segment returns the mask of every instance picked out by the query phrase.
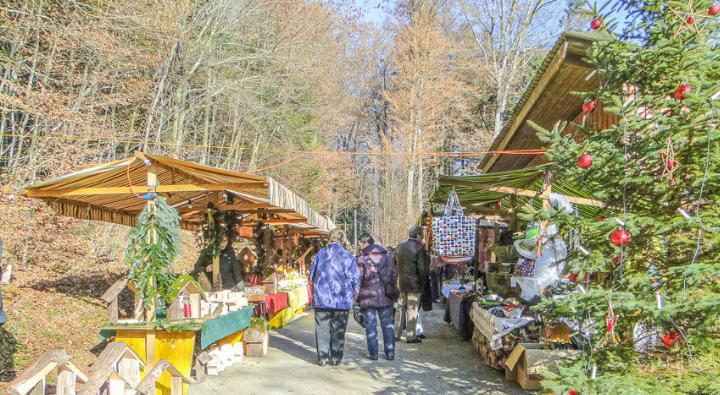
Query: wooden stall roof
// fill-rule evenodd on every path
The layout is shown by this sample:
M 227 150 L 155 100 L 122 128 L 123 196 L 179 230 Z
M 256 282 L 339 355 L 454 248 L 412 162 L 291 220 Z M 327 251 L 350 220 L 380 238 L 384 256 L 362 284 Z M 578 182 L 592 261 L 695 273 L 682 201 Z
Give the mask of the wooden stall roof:
M 540 206 L 540 199 L 543 189 L 546 174 L 552 164 L 544 164 L 538 166 L 510 171 L 468 176 L 440 176 L 437 186 L 430 196 L 429 201 L 438 206 L 444 206 L 450 193 L 454 189 L 467 214 L 492 214 L 497 213 L 506 214 L 495 207 L 500 199 L 503 207 L 511 207 L 514 195 L 517 203 L 523 203 L 535 198 L 537 205 Z M 607 207 L 604 203 L 596 199 L 588 192 L 570 183 L 555 179 L 551 184 L 551 191 L 567 197 L 569 201 L 575 205 L 581 215 L 596 216 Z
M 147 202 L 141 196 L 152 191 L 165 197 L 169 205 L 177 209 L 181 217 L 181 228 L 188 230 L 196 230 L 204 223 L 207 204 L 211 201 L 219 210 L 236 210 L 242 215 L 245 224 L 251 224 L 261 219 L 269 224 L 290 226 L 304 232 L 327 232 L 336 226 L 331 220 L 313 210 L 308 203 L 285 187 L 269 177 L 249 175 L 161 156 L 136 152 L 133 156 L 94 167 L 24 188 L 24 196 L 42 199 L 58 213 L 76 218 L 108 222 L 131 226 L 135 225 L 137 217 Z M 157 175 L 157 186 L 147 186 L 148 171 Z
M 574 93 L 594 90 L 599 84 L 599 75 L 592 73 L 592 66 L 585 59 L 587 51 L 596 41 L 607 40 L 608 36 L 600 33 L 567 31 L 561 36 L 547 55 L 535 76 L 511 113 L 505 126 L 495 138 L 490 150 L 521 150 L 542 148 L 542 144 L 536 136 L 536 131 L 526 122 L 530 120 L 547 129 L 551 129 L 558 121 L 575 119 L 582 111 L 583 99 Z M 481 161 L 480 167 L 485 174 L 524 168 L 544 163 L 544 155 L 508 156 L 487 155 Z M 597 119 L 590 120 L 606 124 L 614 120 L 603 119 L 610 115 L 603 113 L 600 107 L 591 115 Z

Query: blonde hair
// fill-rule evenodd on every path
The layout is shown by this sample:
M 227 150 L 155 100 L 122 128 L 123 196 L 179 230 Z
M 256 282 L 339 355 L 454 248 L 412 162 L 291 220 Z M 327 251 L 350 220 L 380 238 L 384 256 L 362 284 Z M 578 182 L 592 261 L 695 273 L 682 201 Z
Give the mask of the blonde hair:
M 338 243 L 344 246 L 347 244 L 347 239 L 345 233 L 341 230 L 336 228 L 336 229 L 331 230 L 329 234 L 329 242 L 332 243 Z

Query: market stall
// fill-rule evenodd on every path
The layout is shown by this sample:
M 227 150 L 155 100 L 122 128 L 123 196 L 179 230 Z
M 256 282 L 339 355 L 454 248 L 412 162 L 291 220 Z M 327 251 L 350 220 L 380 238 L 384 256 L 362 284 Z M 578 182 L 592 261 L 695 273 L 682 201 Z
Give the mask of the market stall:
M 433 225 L 429 244 L 437 259 L 451 265 L 452 261 L 468 262 L 469 267 L 456 270 L 456 274 L 442 284 L 442 294 L 447 301 L 445 319 L 455 327 L 461 339 L 470 339 L 487 366 L 500 370 L 507 369 L 507 363 L 516 348 L 542 343 L 563 349 L 572 347 L 568 331 L 559 334 L 552 331 L 560 326 L 545 321 L 532 311 L 532 306 L 551 295 L 563 292 L 566 284 L 573 281 L 573 268 L 565 268 L 565 260 L 571 249 L 579 248 L 576 242 L 563 239 L 556 224 L 546 221 L 526 222 L 516 215 L 522 211 L 527 218 L 541 209 L 586 216 L 602 216 L 606 205 L 569 183 L 554 179 L 549 164 L 526 169 L 473 176 L 441 177 L 437 188 L 431 197 L 431 202 L 445 210 L 436 210 L 440 214 L 426 220 Z
M 83 219 L 116 223 L 133 227 L 126 260 L 132 263 L 128 279 L 119 280 L 102 297 L 108 304 L 109 324 L 99 328 L 102 336 L 124 342 L 150 367 L 165 359 L 179 374 L 200 379 L 205 373 L 216 374 L 243 355 L 243 332 L 253 327 L 253 347 L 259 342 L 261 353 L 267 350 L 264 319 L 281 314 L 283 326 L 309 304 L 308 283 L 304 276 L 305 265 L 319 246 L 318 239 L 334 227 L 332 221 L 312 210 L 305 201 L 271 178 L 248 175 L 155 155 L 137 152 L 133 156 L 27 187 L 24 196 L 42 199 L 60 214 Z M 179 229 L 199 232 L 201 255 L 191 276 L 178 276 L 172 272 L 172 265 L 179 251 Z M 171 389 L 168 376 L 157 381 L 157 394 L 167 394 Z M 246 240 L 238 261 L 232 243 L 242 239 Z

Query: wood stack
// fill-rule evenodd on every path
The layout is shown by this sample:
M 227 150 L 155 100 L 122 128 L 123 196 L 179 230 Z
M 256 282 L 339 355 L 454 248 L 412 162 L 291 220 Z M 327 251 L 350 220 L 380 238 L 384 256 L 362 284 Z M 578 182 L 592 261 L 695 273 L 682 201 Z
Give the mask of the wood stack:
M 205 294 L 206 300 L 200 301 L 201 316 L 204 317 L 211 315 L 217 312 L 221 315 L 236 311 L 248 306 L 248 299 L 244 292 L 234 292 L 227 290 L 216 292 L 209 292 Z
M 213 346 L 207 353 L 208 360 L 205 364 L 206 370 L 206 374 L 210 376 L 215 376 L 221 374 L 224 370 L 233 365 L 241 362 L 244 356 L 243 342 L 238 342 L 234 344 L 224 344 L 217 346 Z
M 478 352 L 485 365 L 492 368 L 500 371 L 504 371 L 504 364 L 510 354 L 518 343 L 537 343 L 539 340 L 539 327 L 533 323 L 525 327 L 516 329 L 512 332 L 502 336 L 502 347 L 496 350 L 492 349 L 490 342 L 477 328 L 473 328 L 473 333 L 471 341 L 474 347 Z
M 248 328 L 245 333 L 244 337 L 245 349 L 245 354 L 249 357 L 263 357 L 268 353 L 269 337 L 268 332 L 255 328 Z

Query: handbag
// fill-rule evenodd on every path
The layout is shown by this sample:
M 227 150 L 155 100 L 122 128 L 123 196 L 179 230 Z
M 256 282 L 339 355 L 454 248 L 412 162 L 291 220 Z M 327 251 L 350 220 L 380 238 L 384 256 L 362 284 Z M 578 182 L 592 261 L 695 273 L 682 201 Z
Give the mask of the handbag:
M 435 255 L 446 257 L 461 257 L 474 256 L 476 248 L 477 219 L 473 216 L 465 216 L 457 194 L 454 189 L 450 192 L 443 217 L 432 217 L 433 247 L 433 251 Z
M 352 311 L 354 320 L 363 328 L 366 328 L 367 324 L 365 318 L 365 316 L 361 313 L 359 304 L 356 304 L 352 306 Z

